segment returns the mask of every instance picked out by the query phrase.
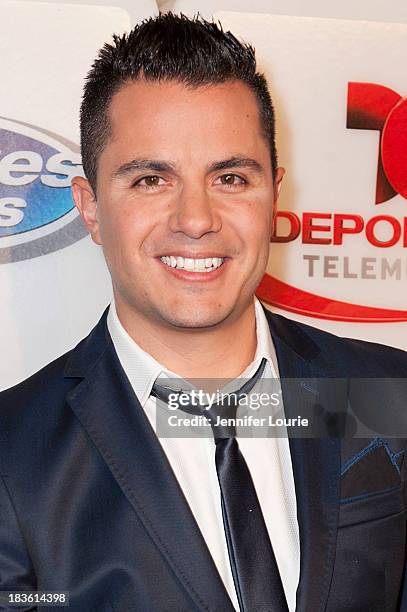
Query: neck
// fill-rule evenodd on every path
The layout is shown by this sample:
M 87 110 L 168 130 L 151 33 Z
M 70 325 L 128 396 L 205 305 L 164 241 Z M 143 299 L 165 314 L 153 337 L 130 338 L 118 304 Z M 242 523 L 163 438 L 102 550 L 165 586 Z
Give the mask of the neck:
M 238 317 L 229 321 L 223 321 L 220 325 L 209 328 L 191 329 L 174 329 L 164 326 L 156 326 L 142 316 L 129 309 L 121 302 L 116 302 L 116 309 L 119 320 L 126 331 L 139 346 L 167 369 L 184 378 L 236 378 L 254 359 L 257 344 L 255 310 L 254 300 Z

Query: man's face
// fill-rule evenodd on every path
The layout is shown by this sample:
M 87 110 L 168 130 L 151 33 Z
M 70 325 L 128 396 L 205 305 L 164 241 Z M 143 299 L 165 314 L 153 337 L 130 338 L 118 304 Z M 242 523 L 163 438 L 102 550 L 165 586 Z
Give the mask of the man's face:
M 102 245 L 111 276 L 118 310 L 125 309 L 154 325 L 184 328 L 205 328 L 236 320 L 252 303 L 254 292 L 264 273 L 267 263 L 274 205 L 283 171 L 279 170 L 273 184 L 269 147 L 262 133 L 255 97 L 244 83 L 236 82 L 190 89 L 177 82 L 136 82 L 127 84 L 113 97 L 110 107 L 111 136 L 99 159 L 96 200 L 84 183 L 77 181 L 73 189 L 76 202 L 95 242 Z

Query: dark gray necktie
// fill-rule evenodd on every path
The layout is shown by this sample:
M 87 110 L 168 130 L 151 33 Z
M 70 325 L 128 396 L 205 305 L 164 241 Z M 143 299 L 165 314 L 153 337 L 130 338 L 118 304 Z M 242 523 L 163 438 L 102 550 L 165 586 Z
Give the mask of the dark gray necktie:
M 230 395 L 230 400 L 218 405 L 214 404 L 209 410 L 192 404 L 179 408 L 191 414 L 204 415 L 210 422 L 216 446 L 215 457 L 216 468 L 221 492 L 222 514 L 232 573 L 241 612 L 289 612 L 277 564 L 250 472 L 236 440 L 234 427 L 218 427 L 214 426 L 217 416 L 235 419 L 239 399 L 250 392 L 261 377 L 267 362 L 264 357 L 254 376 L 237 391 Z M 151 394 L 168 404 L 169 397 L 174 391 L 155 383 Z

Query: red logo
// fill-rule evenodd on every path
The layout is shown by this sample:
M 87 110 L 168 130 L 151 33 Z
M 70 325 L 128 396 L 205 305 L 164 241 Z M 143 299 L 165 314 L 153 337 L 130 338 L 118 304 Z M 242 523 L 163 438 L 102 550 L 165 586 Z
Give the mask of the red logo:
M 380 139 L 376 190 L 376 204 L 382 203 L 399 194 L 407 199 L 407 98 L 403 98 L 393 90 L 378 84 L 364 83 L 348 83 L 348 100 L 347 127 L 355 129 L 380 130 Z
M 348 83 L 347 129 L 359 129 L 378 130 L 380 134 L 376 188 L 376 204 L 382 204 L 398 194 L 407 199 L 407 98 L 403 98 L 396 92 L 382 85 L 369 83 Z M 344 236 L 365 231 L 367 240 L 375 247 L 388 248 L 400 241 L 407 247 L 407 217 L 402 225 L 399 220 L 389 215 L 378 215 L 370 219 L 365 226 L 364 219 L 359 215 L 350 214 L 312 213 L 304 212 L 301 221 L 295 213 L 287 211 L 277 212 L 277 218 L 285 218 L 290 224 L 290 233 L 286 236 L 274 236 L 273 242 L 288 242 L 296 239 L 301 234 L 303 244 L 325 244 L 342 245 Z M 256 292 L 260 299 L 273 306 L 302 315 L 332 320 L 354 322 L 407 322 L 407 311 L 366 306 L 331 299 L 302 290 L 283 282 L 269 274 L 265 274 Z M 386 241 L 379 240 L 374 233 L 377 224 L 386 222 L 394 230 L 391 239 Z M 315 237 L 314 233 L 330 231 L 330 237 Z M 314 222 L 323 219 L 329 220 L 322 225 Z

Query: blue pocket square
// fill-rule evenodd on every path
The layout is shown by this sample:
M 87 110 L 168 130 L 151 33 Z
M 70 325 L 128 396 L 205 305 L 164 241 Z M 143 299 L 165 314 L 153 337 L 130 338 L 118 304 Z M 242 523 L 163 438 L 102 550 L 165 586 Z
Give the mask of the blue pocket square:
M 401 482 L 400 470 L 404 457 L 404 451 L 394 453 L 386 442 L 380 438 L 376 438 L 343 465 L 341 472 L 341 499 L 344 501 L 350 498 L 363 496 L 368 496 L 396 488 L 400 486 Z

